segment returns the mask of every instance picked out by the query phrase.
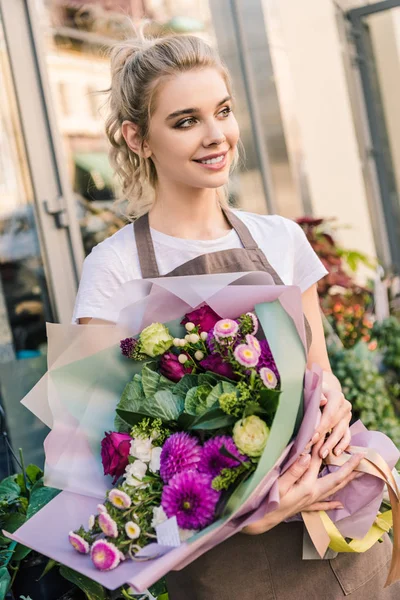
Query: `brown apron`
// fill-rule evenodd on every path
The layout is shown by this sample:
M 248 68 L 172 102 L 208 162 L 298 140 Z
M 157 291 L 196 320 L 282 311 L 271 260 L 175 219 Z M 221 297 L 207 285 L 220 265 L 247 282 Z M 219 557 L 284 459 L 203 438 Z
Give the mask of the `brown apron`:
M 337 600 L 349 595 L 352 600 L 400 600 L 400 582 L 384 589 L 391 553 L 390 539 L 385 535 L 383 544 L 376 543 L 368 552 L 361 554 L 341 554 L 333 560 L 302 560 L 303 534 L 303 524 L 299 522 L 281 524 L 264 534 L 253 536 L 238 533 L 203 555 L 182 570 L 170 572 L 167 577 L 167 584 L 170 600 Z M 164 276 L 166 277 L 235 272 L 266 271 L 271 275 L 276 285 L 284 285 L 282 281 L 252 237 L 244 223 L 232 211 L 224 211 L 225 218 L 240 238 L 243 248 L 220 251 L 199 256 L 185 263 Z M 147 214 L 134 223 L 135 236 L 142 276 L 144 279 L 160 277 Z M 308 336 L 311 331 L 306 321 Z

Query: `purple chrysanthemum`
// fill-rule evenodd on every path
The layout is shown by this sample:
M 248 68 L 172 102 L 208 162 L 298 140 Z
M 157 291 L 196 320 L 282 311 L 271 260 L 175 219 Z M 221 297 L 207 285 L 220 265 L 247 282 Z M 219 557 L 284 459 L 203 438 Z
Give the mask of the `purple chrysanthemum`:
M 203 446 L 201 459 L 199 465 L 199 471 L 207 474 L 212 478 L 218 476 L 224 468 L 233 468 L 238 466 L 241 461 L 247 460 L 247 458 L 239 452 L 233 440 L 230 436 L 217 436 L 207 441 Z M 232 458 L 221 453 L 220 451 L 222 447 L 225 447 L 229 453 L 240 458 L 240 461 Z
M 129 358 L 131 358 L 133 353 L 133 351 L 138 342 L 137 340 L 131 337 L 132 338 L 127 338 L 120 341 L 120 345 L 121 353 L 125 356 Z
M 98 539 L 100 540 L 95 541 L 91 549 L 91 558 L 96 568 L 100 570 L 105 571 L 111 570 L 117 567 L 121 559 L 121 554 L 117 547 L 114 544 L 103 539 Z
M 181 529 L 198 530 L 204 528 L 212 522 L 214 516 L 215 510 L 220 494 L 211 487 L 211 483 L 212 479 L 204 473 L 200 473 L 197 471 L 185 471 L 174 476 L 164 488 L 162 494 L 161 504 L 168 518 L 176 516 L 178 525 Z
M 260 341 L 261 353 L 258 363 L 257 368 L 258 371 L 265 367 L 271 369 L 276 376 L 279 383 L 280 379 L 278 370 L 271 351 L 268 343 L 266 339 Z
M 168 482 L 175 474 L 185 471 L 197 469 L 201 454 L 201 447 L 198 443 L 197 439 L 186 433 L 180 432 L 172 435 L 167 439 L 162 448 L 160 459 L 160 475 L 164 482 Z

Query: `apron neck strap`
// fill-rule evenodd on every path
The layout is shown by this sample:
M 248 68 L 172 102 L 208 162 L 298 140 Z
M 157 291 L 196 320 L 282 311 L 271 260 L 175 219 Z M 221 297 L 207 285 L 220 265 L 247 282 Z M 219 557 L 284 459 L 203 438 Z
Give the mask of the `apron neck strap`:
M 155 253 L 154 246 L 150 230 L 149 219 L 148 212 L 135 221 L 133 225 L 134 227 L 135 238 L 139 261 L 140 266 L 143 279 L 156 278 L 160 276 Z M 236 232 L 244 248 L 248 250 L 257 249 L 258 247 L 245 224 L 231 211 L 227 209 L 222 210 L 227 221 Z

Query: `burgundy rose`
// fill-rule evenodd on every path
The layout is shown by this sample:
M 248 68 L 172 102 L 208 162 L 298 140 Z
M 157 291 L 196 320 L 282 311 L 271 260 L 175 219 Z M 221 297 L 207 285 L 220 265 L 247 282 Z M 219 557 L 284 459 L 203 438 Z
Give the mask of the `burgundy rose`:
M 189 313 L 187 313 L 181 323 L 183 325 L 190 321 L 200 328 L 200 332 L 208 332 L 214 328 L 215 323 L 222 319 L 209 305 L 205 304 L 199 308 Z
M 204 369 L 234 380 L 237 379 L 233 371 L 232 366 L 228 363 L 223 361 L 220 355 L 216 354 L 211 354 L 201 361 L 200 364 Z
M 130 450 L 130 444 L 132 440 L 131 435 L 124 433 L 111 432 L 106 433 L 101 443 L 101 457 L 105 476 L 110 474 L 113 478 L 113 485 L 117 480 L 123 474 L 128 463 L 128 459 Z
M 160 367 L 160 373 L 165 377 L 176 383 L 186 374 L 193 372 L 190 367 L 186 367 L 179 362 L 178 357 L 174 354 L 169 352 L 161 356 Z

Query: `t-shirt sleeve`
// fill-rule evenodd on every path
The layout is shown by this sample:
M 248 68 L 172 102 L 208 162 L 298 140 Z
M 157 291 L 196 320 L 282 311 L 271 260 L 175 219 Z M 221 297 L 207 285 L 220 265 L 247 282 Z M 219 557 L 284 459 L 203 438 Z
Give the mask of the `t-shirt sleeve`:
M 293 244 L 293 285 L 299 286 L 302 293 L 304 292 L 328 273 L 328 272 L 310 244 L 302 228 L 294 221 L 286 219 L 286 223 L 289 229 Z
M 126 278 L 121 260 L 116 252 L 113 248 L 102 243 L 95 247 L 89 255 L 85 259 L 73 314 L 72 322 L 76 324 L 78 319 L 86 317 L 108 320 L 113 320 L 113 316 L 110 312 L 110 299 L 124 282 Z

